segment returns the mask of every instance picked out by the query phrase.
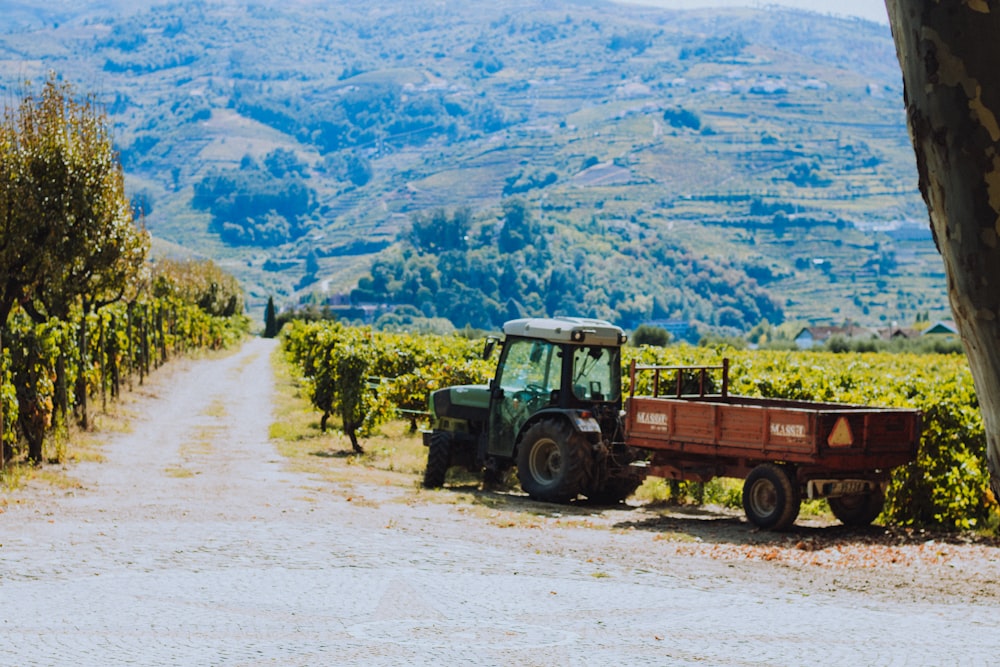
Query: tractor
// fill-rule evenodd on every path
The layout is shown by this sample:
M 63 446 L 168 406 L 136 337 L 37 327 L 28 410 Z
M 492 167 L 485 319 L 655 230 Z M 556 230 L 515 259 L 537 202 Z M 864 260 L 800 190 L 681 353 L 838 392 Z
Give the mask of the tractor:
M 484 359 L 493 355 L 498 342 L 501 347 L 495 375 L 488 385 L 463 385 L 439 389 L 430 395 L 431 430 L 424 432 L 424 444 L 429 448 L 424 480 L 425 487 L 441 487 L 451 466 L 461 466 L 484 477 L 486 484 L 500 482 L 515 465 L 521 488 L 535 500 L 564 503 L 582 496 L 595 503 L 616 503 L 628 497 L 642 482 L 643 472 L 630 464 L 643 454 L 625 444 L 622 415 L 621 346 L 627 341 L 624 330 L 604 320 L 569 317 L 516 319 L 503 324 L 503 339 L 487 338 Z

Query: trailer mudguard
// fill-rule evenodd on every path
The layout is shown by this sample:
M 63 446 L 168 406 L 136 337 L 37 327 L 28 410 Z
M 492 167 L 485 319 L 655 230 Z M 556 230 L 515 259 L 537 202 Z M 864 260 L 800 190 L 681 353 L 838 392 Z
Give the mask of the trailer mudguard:
M 523 424 L 517 436 L 517 442 L 521 441 L 523 434 L 536 423 L 542 419 L 557 417 L 566 421 L 577 432 L 585 436 L 591 441 L 600 441 L 601 428 L 596 419 L 585 410 L 553 408 L 546 408 L 534 413 L 528 421 Z

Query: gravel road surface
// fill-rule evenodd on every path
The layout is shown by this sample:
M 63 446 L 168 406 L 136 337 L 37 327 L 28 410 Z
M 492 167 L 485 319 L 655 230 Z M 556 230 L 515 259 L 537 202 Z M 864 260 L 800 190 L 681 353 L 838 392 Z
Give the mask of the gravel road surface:
M 725 522 L 730 536 L 679 543 L 660 538 L 664 530 L 624 510 L 593 518 L 614 521 L 612 529 L 559 524 L 557 511 L 533 525 L 499 528 L 457 504 L 399 501 L 354 503 L 305 474 L 291 472 L 268 439 L 273 393 L 270 363 L 274 342 L 255 338 L 230 357 L 174 364 L 141 390 L 129 433 L 108 435 L 104 462 L 75 464 L 70 473 L 83 487 L 69 491 L 34 484 L 0 509 L 0 665 L 675 665 L 924 665 L 993 663 L 1000 652 L 1000 562 L 991 548 L 957 552 L 935 564 L 899 552 L 906 563 L 872 567 L 828 566 L 760 556 L 762 547 L 738 543 L 752 532 L 738 518 Z

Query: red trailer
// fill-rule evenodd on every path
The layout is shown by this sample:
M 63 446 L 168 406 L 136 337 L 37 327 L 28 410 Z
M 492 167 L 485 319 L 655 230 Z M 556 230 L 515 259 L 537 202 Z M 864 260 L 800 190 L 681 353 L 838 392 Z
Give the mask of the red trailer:
M 707 482 L 714 477 L 744 478 L 743 503 L 748 518 L 761 528 L 780 530 L 795 522 L 802 498 L 828 498 L 833 513 L 846 525 L 868 525 L 882 511 L 885 488 L 892 469 L 915 459 L 921 431 L 921 413 L 916 410 L 794 400 L 732 396 L 728 394 L 728 359 L 720 366 L 684 367 L 630 365 L 631 390 L 625 408 L 626 443 L 649 453 L 643 464 L 647 474 L 671 479 Z M 652 373 L 652 396 L 636 396 L 637 376 L 642 373 Z M 720 374 L 721 382 L 712 381 Z

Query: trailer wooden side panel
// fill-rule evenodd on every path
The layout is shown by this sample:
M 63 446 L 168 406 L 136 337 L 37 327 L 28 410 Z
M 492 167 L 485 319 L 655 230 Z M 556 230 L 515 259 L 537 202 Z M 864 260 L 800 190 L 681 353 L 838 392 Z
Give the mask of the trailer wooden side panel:
M 677 405 L 670 406 L 668 414 L 672 414 L 672 435 L 674 439 L 686 442 L 708 445 L 717 444 L 716 421 L 717 405 L 699 402 L 681 406 Z M 656 409 L 655 404 L 651 409 Z
M 791 454 L 808 456 L 814 455 L 817 451 L 815 414 L 801 410 L 766 407 L 748 407 L 742 409 L 763 413 L 765 421 L 765 439 L 763 445 L 764 452 L 773 456 L 785 453 L 784 458 L 792 458 Z
M 767 423 L 760 411 L 734 406 L 718 405 L 718 442 L 741 448 L 759 448 L 766 440 Z
M 855 470 L 893 467 L 911 460 L 915 454 L 920 430 L 919 412 L 912 410 L 869 408 L 858 406 L 738 397 L 702 397 L 694 399 L 632 396 L 628 402 L 626 412 L 626 439 L 629 444 L 666 455 L 672 452 L 684 457 L 725 457 L 747 461 L 783 461 L 842 470 Z

